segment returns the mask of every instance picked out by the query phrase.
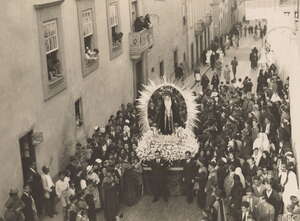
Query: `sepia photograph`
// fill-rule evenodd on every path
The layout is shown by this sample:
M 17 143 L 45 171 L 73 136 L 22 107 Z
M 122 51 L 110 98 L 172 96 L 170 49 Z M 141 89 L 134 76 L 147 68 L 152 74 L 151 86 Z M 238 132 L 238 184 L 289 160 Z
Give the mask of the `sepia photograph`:
M 300 167 L 298 163 L 300 157 L 300 103 L 300 51 L 299 0 L 0 0 L 0 26 L 2 31 L 0 37 L 0 158 L 0 221 L 300 221 Z

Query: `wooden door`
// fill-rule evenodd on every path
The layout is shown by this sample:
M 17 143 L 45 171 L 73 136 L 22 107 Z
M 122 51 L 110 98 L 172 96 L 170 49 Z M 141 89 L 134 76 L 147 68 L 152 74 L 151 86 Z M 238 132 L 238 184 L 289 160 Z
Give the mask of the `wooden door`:
M 33 131 L 32 130 L 19 139 L 20 153 L 21 157 L 21 161 L 23 173 L 23 180 L 24 184 L 28 181 L 29 177 L 29 169 L 32 163 L 36 163 L 36 155 L 32 140 Z

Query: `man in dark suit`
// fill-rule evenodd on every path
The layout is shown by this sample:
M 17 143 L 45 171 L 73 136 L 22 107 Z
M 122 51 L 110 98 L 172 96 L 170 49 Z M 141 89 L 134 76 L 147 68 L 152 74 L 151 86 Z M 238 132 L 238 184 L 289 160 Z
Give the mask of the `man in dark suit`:
M 195 163 L 191 158 L 191 153 L 190 151 L 186 151 L 185 154 L 186 158 L 183 162 L 183 181 L 185 185 L 185 191 L 188 203 L 192 203 L 193 201 L 193 190 L 194 180 L 196 172 L 196 167 Z
M 157 150 L 155 153 L 155 159 L 151 161 L 150 160 L 149 166 L 151 167 L 152 171 L 152 181 L 154 198 L 153 201 L 154 202 L 158 201 L 161 196 L 162 196 L 167 203 L 168 199 L 168 195 L 169 195 L 167 187 L 167 181 L 168 165 L 169 165 L 167 160 L 162 159 L 160 151 Z
M 25 207 L 23 209 L 23 213 L 25 217 L 25 221 L 32 221 L 36 220 L 37 216 L 36 205 L 35 207 L 35 202 L 30 192 L 30 188 L 29 185 L 25 185 L 23 194 L 21 198 L 25 205 Z
M 265 199 L 266 197 L 266 202 L 267 202 L 273 206 L 275 210 L 275 218 L 278 217 L 279 214 L 281 214 L 282 206 L 282 201 L 278 193 L 272 188 L 271 183 L 269 180 L 267 180 L 264 182 L 266 189 L 264 193 Z
M 43 186 L 40 174 L 37 172 L 36 165 L 35 163 L 32 163 L 29 169 L 30 178 L 28 182 L 29 188 L 30 186 L 32 196 L 36 204 L 36 207 L 38 215 L 41 216 L 43 209 L 43 194 L 44 194 L 43 190 Z

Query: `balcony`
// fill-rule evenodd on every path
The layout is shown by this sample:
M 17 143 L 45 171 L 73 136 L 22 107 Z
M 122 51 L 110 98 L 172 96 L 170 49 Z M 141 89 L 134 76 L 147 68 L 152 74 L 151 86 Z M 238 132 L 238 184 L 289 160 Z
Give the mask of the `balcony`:
M 196 35 L 201 35 L 202 32 L 205 28 L 205 24 L 203 20 L 199 20 L 195 25 L 195 35 L 198 36 Z
M 131 59 L 135 60 L 140 58 L 144 51 L 145 51 L 153 46 L 153 41 L 154 43 L 153 36 L 153 28 L 148 28 L 150 29 L 145 29 L 139 32 L 133 32 L 129 33 L 129 51 Z

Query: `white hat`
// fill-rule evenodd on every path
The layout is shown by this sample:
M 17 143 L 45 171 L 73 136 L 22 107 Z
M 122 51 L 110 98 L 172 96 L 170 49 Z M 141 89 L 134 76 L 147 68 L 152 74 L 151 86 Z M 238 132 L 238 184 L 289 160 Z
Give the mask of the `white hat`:
M 95 160 L 95 162 L 100 164 L 102 161 L 102 160 L 98 158 L 98 159 Z
M 211 95 L 211 97 L 215 97 L 218 96 L 218 92 L 212 92 Z
M 225 163 L 227 163 L 227 159 L 224 157 L 222 157 L 221 160 Z
M 94 130 L 98 130 L 99 128 L 99 126 L 97 124 L 94 128 Z
M 285 153 L 286 158 L 288 156 L 293 156 L 293 153 L 289 151 Z
M 129 124 L 131 122 L 127 119 L 126 118 L 125 123 Z
M 88 165 L 86 169 L 88 173 L 89 172 L 92 170 L 93 166 L 89 165 Z
M 103 127 L 101 127 L 100 130 L 101 133 L 105 133 L 105 128 Z

